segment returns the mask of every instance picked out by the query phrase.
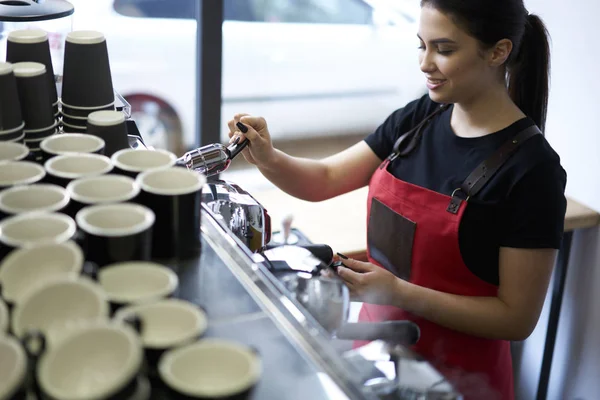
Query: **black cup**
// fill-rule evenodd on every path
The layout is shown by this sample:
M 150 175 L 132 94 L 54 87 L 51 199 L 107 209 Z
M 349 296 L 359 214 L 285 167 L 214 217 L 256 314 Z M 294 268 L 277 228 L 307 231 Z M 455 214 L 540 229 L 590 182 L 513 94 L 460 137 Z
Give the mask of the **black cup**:
M 32 29 L 30 30 L 17 30 L 9 33 L 7 41 L 7 49 L 6 58 L 8 62 L 14 63 L 30 61 L 31 62 L 37 62 L 45 65 L 46 69 L 46 77 L 50 91 L 50 99 L 53 104 L 57 103 L 57 93 L 53 67 L 51 57 L 50 48 L 46 31 Z
M 23 144 L 15 142 L 6 141 L 4 142 L 0 142 L 0 162 L 5 161 L 18 161 L 25 160 L 29 154 L 29 150 L 27 146 Z
M 30 130 L 25 129 L 24 132 L 26 141 L 31 140 L 41 140 L 54 134 L 58 133 L 57 123 L 55 121 L 52 125 L 40 129 Z
M 12 336 L 4 335 L 0 335 L 0 359 L 3 367 L 0 371 L 0 382 L 2 382 L 2 398 L 14 400 L 25 400 L 27 397 L 27 378 L 28 362 L 26 353 L 20 342 Z
M 73 154 L 65 154 L 53 157 L 48 160 L 44 163 L 44 168 L 46 172 L 45 182 L 56 184 L 60 186 L 66 187 L 70 181 L 86 177 L 103 175 L 109 173 L 113 167 L 110 159 L 104 155 L 87 153 L 75 153 Z
M 92 135 L 73 133 L 63 133 L 63 134 L 51 136 L 41 141 L 40 148 L 44 162 L 53 157 L 59 155 L 77 153 L 91 153 L 103 155 L 104 153 L 105 144 L 104 140 Z
M 145 349 L 146 358 L 151 375 L 157 375 L 156 370 L 160 357 L 167 350 L 194 342 L 202 336 L 207 328 L 207 317 L 205 311 L 200 307 L 190 302 L 179 299 L 172 298 L 132 305 L 121 308 L 116 312 L 114 317 L 116 321 L 128 322 L 138 329 Z
M 10 142 L 23 144 L 25 143 L 24 141 L 25 135 L 26 134 L 22 133 L 22 129 L 20 132 L 21 132 L 19 136 L 13 139 L 9 140 L 6 141 Z
M 152 169 L 173 167 L 175 165 L 177 158 L 172 152 L 165 150 L 135 149 L 123 149 L 118 151 L 111 156 L 111 160 L 114 166 L 114 172 L 123 175 L 129 176 L 135 178 L 140 173 Z
M 168 387 L 166 398 L 173 399 L 189 399 L 193 398 L 238 400 L 252 398 L 252 391 L 260 379 L 263 372 L 261 356 L 256 348 L 240 343 L 225 339 L 213 338 L 206 338 L 194 343 L 172 349 L 165 353 L 160 359 L 158 368 L 161 380 Z M 202 377 L 191 375 L 186 371 L 199 371 L 209 369 L 211 373 L 211 379 L 207 376 Z M 230 374 L 233 369 L 239 372 L 236 374 Z
M 21 110 L 25 124 L 25 130 L 31 130 L 46 129 L 55 123 L 55 122 L 46 74 L 46 68 L 42 63 L 28 62 L 21 62 L 13 65 L 13 70 L 17 80 L 17 85 Z
M 0 132 L 0 141 L 7 142 L 13 141 L 18 141 L 23 142 L 25 136 L 23 128 L 24 128 L 24 123 L 20 123 L 22 124 L 18 127 L 14 129 Z
M 40 244 L 53 243 L 63 243 L 73 238 L 76 232 L 76 225 L 72 218 L 60 213 L 32 212 L 12 216 L 5 219 L 0 223 L 0 259 L 4 258 L 8 253 L 17 248 L 25 247 L 29 247 Z
M 130 148 L 128 139 L 127 128 L 125 121 L 124 114 L 117 111 L 97 111 L 88 115 L 87 126 L 87 133 L 103 138 L 106 144 L 105 154 L 110 157 L 116 152 L 122 149 Z
M 73 116 L 62 113 L 61 116 L 62 123 L 65 124 L 72 126 L 81 127 L 86 127 L 87 130 L 87 117 L 73 117 Z
M 103 110 L 114 111 L 115 109 L 114 102 L 103 106 L 95 107 L 77 107 L 71 106 L 61 103 L 61 107 L 62 109 L 61 113 L 63 117 L 66 116 L 67 118 L 78 119 L 87 119 L 88 115 L 93 112 L 98 111 L 105 111 Z M 78 125 L 77 123 L 73 125 Z
M 13 71 L 14 67 L 11 63 L 0 62 L 0 88 L 3 88 L 0 91 L 0 133 L 8 131 L 13 131 L 23 126 L 23 119 L 21 111 L 21 107 L 19 98 L 16 78 Z
M 106 387 L 106 380 L 100 385 L 90 385 L 86 394 L 89 398 L 112 400 L 133 399 L 139 391 L 140 377 L 139 376 L 143 361 L 142 349 L 138 338 L 131 329 L 108 322 L 98 322 L 82 326 L 55 344 L 51 341 L 49 336 L 38 330 L 27 330 L 22 341 L 28 356 L 35 365 L 33 377 L 35 381 L 38 399 L 78 398 L 81 384 L 77 379 L 71 379 L 72 375 L 82 376 L 83 381 L 91 381 L 101 376 L 105 379 L 110 376 L 111 387 Z M 114 366 L 102 360 L 121 358 Z M 104 370 L 107 368 L 120 368 L 119 373 Z
M 203 175 L 180 167 L 169 167 L 171 168 L 149 170 L 138 175 L 136 179 L 142 190 L 139 196 L 139 202 L 153 210 L 156 215 L 156 221 L 153 233 L 153 246 L 152 257 L 160 259 L 185 259 L 197 256 L 200 252 L 200 212 L 201 192 L 206 180 Z
M 139 185 L 131 178 L 114 174 L 105 174 L 105 175 L 83 178 L 71 181 L 67 186 L 66 189 L 71 201 L 67 210 L 67 214 L 73 217 L 83 208 L 90 205 L 129 202 L 134 201 L 139 194 L 140 190 Z
M 119 262 L 139 260 L 146 261 L 150 260 L 152 243 L 152 231 L 155 218 L 154 212 L 146 207 L 131 203 L 116 203 L 87 206 L 80 210 L 76 215 L 77 224 L 80 230 L 80 244 L 87 256 L 87 260 L 94 262 L 101 268 L 106 265 Z
M 2 191 L 13 186 L 31 184 L 42 181 L 46 175 L 44 168 L 34 162 L 28 161 L 5 161 L 0 168 L 0 191 Z
M 85 126 L 71 125 L 73 124 L 65 123 L 64 121 L 60 121 L 63 128 L 63 132 L 72 133 L 80 133 L 84 134 L 87 133 L 87 127 Z
M 61 95 L 63 104 L 73 107 L 97 107 L 112 104 L 115 100 L 106 41 L 102 33 L 93 31 L 73 31 L 68 34 L 65 42 L 63 82 Z
M 36 211 L 41 212 L 59 212 L 65 210 L 69 203 L 69 196 L 67 190 L 57 185 L 47 184 L 34 184 L 30 185 L 15 186 L 0 192 L 0 220 L 13 215 Z

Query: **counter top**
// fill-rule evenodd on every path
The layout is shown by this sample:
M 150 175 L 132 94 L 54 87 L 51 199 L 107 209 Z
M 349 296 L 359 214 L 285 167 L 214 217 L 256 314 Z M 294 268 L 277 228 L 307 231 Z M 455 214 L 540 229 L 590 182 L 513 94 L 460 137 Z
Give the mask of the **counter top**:
M 316 203 L 300 200 L 289 195 L 276 188 L 263 191 L 258 191 L 251 193 L 268 211 L 272 218 L 274 231 L 279 230 L 278 224 L 287 213 L 293 213 L 294 217 L 292 226 L 302 232 L 314 243 L 321 243 L 330 245 L 335 252 L 340 252 L 352 257 L 360 258 L 364 256 L 366 249 L 366 200 L 369 189 L 365 187 L 332 199 Z M 565 231 L 591 227 L 600 225 L 600 214 L 573 199 L 568 198 L 567 208 L 565 220 Z

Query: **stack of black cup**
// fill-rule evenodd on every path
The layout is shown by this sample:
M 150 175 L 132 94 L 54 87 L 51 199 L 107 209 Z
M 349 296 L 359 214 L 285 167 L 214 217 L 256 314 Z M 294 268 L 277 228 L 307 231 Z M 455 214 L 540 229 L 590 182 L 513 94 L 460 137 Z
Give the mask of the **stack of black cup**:
M 114 104 L 115 100 L 106 41 L 102 33 L 95 31 L 73 31 L 67 35 L 65 46 L 63 78 L 61 100 L 63 132 L 85 133 L 87 129 L 87 122 L 89 114 L 103 110 L 114 110 Z
M 46 79 L 48 82 L 48 86 L 53 115 L 57 123 L 59 116 L 58 97 L 53 66 L 51 58 L 50 47 L 47 34 L 44 30 L 30 29 L 25 30 L 18 30 L 10 32 L 8 36 L 7 45 L 6 61 L 11 63 L 28 62 L 37 62 L 43 64 L 46 68 Z
M 41 158 L 40 144 L 44 139 L 57 133 L 57 125 L 53 113 L 47 78 L 46 77 L 47 73 L 45 65 L 37 62 L 20 62 L 13 65 L 13 70 L 16 77 L 19 100 L 21 107 L 21 111 L 25 125 L 24 128 L 24 141 L 36 158 Z
M 0 63 L 0 141 L 6 141 L 24 143 L 24 135 L 23 131 L 24 125 L 18 93 L 16 78 L 13 71 L 13 65 L 9 63 Z

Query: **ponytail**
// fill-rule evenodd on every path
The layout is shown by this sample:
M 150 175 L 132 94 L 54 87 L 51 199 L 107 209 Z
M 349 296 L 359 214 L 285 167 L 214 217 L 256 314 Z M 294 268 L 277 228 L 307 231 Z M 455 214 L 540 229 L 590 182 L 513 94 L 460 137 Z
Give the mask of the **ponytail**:
M 517 49 L 516 57 L 509 61 L 507 70 L 508 74 L 508 88 L 511 98 L 521 110 L 525 114 L 533 119 L 543 133 L 545 129 L 549 91 L 550 57 L 549 34 L 542 20 L 536 15 L 529 14 L 526 19 L 525 28 L 521 41 Z

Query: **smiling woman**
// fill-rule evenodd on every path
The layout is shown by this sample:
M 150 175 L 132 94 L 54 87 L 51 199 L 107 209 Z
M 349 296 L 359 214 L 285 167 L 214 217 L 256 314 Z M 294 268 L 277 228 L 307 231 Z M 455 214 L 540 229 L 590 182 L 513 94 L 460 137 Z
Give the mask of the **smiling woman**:
M 419 65 L 429 94 L 392 113 L 377 129 L 362 142 L 334 156 L 319 160 L 298 159 L 273 148 L 266 119 L 237 113 L 229 123 L 230 136 L 251 141 L 242 154 L 272 182 L 288 194 L 310 201 L 324 200 L 369 185 L 367 227 L 368 263 L 349 259 L 337 270 L 355 299 L 364 302 L 359 319 L 365 321 L 410 320 L 418 324 L 422 335 L 413 349 L 437 367 L 468 400 L 514 400 L 509 340 L 523 340 L 531 333 L 538 320 L 557 251 L 562 237 L 566 205 L 564 191 L 567 178 L 559 157 L 543 136 L 547 104 L 549 57 L 547 33 L 539 17 L 528 13 L 521 0 L 482 2 L 478 0 L 423 0 L 418 30 L 420 42 Z M 249 128 L 240 133 L 238 122 Z

